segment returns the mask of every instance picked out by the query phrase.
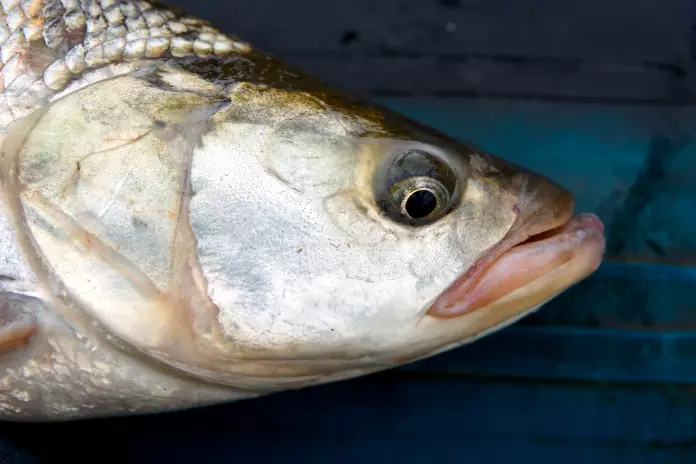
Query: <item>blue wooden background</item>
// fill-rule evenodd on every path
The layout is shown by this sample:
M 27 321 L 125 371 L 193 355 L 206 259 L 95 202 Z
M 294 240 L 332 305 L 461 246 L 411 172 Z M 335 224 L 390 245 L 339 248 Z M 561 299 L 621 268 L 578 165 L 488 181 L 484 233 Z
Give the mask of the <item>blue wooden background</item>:
M 578 209 L 597 212 L 607 225 L 607 260 L 596 274 L 518 324 L 478 342 L 427 361 L 356 380 L 195 411 L 147 417 L 51 425 L 0 425 L 0 438 L 39 458 L 94 462 L 105 458 L 122 462 L 297 462 L 310 463 L 390 462 L 415 463 L 510 462 L 525 458 L 534 463 L 696 462 L 696 105 L 694 70 L 696 4 L 687 0 L 637 1 L 479 0 L 363 0 L 330 3 L 317 0 L 234 2 L 173 1 L 332 83 L 374 98 L 391 107 L 562 182 L 576 194 Z

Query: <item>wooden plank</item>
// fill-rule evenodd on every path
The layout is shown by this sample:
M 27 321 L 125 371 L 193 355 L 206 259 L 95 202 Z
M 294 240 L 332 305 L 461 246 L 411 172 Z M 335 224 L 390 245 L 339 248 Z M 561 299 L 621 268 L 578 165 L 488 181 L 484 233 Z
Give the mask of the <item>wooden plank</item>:
M 538 326 L 519 324 L 459 349 L 401 368 L 406 371 L 480 378 L 490 380 L 515 378 L 539 382 L 573 381 L 636 384 L 680 384 L 692 386 L 696 384 L 696 374 L 693 367 L 696 363 L 696 334 L 682 331 L 641 331 L 594 329 L 556 326 Z
M 33 445 L 30 449 L 49 457 L 51 463 L 65 457 L 70 462 L 92 462 L 96 453 L 123 462 L 226 462 L 233 455 L 235 461 L 274 462 L 291 460 L 304 463 L 377 461 L 400 462 L 508 462 L 525 457 L 536 463 L 594 463 L 628 459 L 635 463 L 662 462 L 693 463 L 696 426 L 693 413 L 696 397 L 691 389 L 560 384 L 514 381 L 439 379 L 417 377 L 393 372 L 361 379 L 201 410 L 139 418 L 37 426 L 0 424 L 0 432 Z M 77 446 L 65 446 L 72 438 L 90 436 Z
M 188 11 L 213 21 L 220 28 L 240 36 L 274 53 L 285 55 L 347 51 L 433 55 L 466 55 L 471 54 L 598 58 L 622 61 L 667 62 L 689 59 L 690 29 L 696 19 L 696 5 L 686 0 L 664 0 L 658 4 L 650 0 L 634 0 L 629 7 L 621 0 L 588 0 L 581 2 L 566 0 L 528 0 L 524 2 L 501 0 L 443 0 L 427 2 L 420 0 L 363 0 L 332 2 L 317 0 L 234 2 L 220 2 L 216 0 L 168 0 L 170 4 L 186 7 Z
M 4 439 L 0 436 L 0 464 L 39 464 L 39 461 L 33 456 L 25 450 L 17 446 L 12 442 Z
M 170 2 L 212 21 L 222 30 L 239 36 L 301 68 L 346 90 L 374 95 L 395 94 L 476 94 L 546 98 L 587 98 L 616 101 L 630 99 L 646 102 L 694 102 L 694 58 L 696 47 L 696 5 L 686 0 L 666 0 L 657 8 L 652 0 L 633 1 L 629 9 L 623 1 L 590 0 L 585 2 L 545 0 L 514 2 L 503 0 L 443 0 L 428 2 L 417 0 L 360 0 L 348 2 L 326 2 L 319 0 L 301 0 L 285 3 L 269 0 L 241 4 L 233 2 L 174 0 Z
M 609 328 L 617 330 L 638 330 L 649 331 L 657 344 L 661 343 L 662 335 L 674 331 L 683 331 L 687 339 L 680 343 L 678 352 L 687 357 L 696 352 L 696 344 L 689 336 L 696 328 L 696 269 L 692 266 L 671 266 L 652 263 L 622 262 L 605 262 L 595 274 L 550 302 L 539 312 L 526 319 L 521 323 L 548 326 L 552 331 L 561 326 L 592 328 Z M 686 360 L 693 365 L 696 360 Z
M 418 57 L 364 56 L 353 54 L 335 54 L 321 57 L 286 54 L 288 61 L 299 68 L 346 91 L 374 96 L 436 96 L 450 98 L 460 96 L 492 96 L 496 97 L 576 101 L 590 101 L 604 103 L 663 104 L 687 105 L 696 103 L 696 87 L 693 68 L 675 69 L 664 67 L 650 67 L 641 63 L 621 64 L 568 59 L 538 60 L 520 57 L 502 59 L 489 57 Z

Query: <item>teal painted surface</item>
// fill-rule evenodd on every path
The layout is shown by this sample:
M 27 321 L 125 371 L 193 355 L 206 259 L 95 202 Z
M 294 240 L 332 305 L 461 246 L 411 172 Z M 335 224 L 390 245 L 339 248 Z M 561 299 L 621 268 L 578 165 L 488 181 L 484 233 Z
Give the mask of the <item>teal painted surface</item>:
M 696 134 L 696 109 L 686 108 L 598 105 L 477 99 L 443 99 L 386 98 L 377 100 L 384 105 L 408 115 L 491 152 L 562 182 L 576 194 L 578 209 L 600 212 L 613 192 L 629 189 L 636 179 L 656 136 L 679 136 L 691 138 Z M 686 149 L 690 154 L 683 156 L 691 162 L 696 162 L 696 145 L 692 141 Z
M 461 376 L 410 375 L 399 371 L 351 381 L 196 411 L 138 418 L 42 426 L 15 425 L 2 433 L 6 436 L 25 438 L 14 442 L 48 457 L 45 462 L 77 462 L 180 463 L 261 462 L 338 463 L 493 463 L 526 462 L 537 464 L 656 463 L 686 464 L 696 462 L 694 413 L 696 399 L 691 388 L 612 383 L 536 382 L 525 379 L 466 378 Z

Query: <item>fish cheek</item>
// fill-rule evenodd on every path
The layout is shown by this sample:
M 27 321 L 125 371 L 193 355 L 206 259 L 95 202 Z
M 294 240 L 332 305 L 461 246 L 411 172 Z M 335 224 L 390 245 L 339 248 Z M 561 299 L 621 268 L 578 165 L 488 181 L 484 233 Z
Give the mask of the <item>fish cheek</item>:
M 296 192 L 306 195 L 322 197 L 332 194 L 350 184 L 355 163 L 353 143 L 350 138 L 345 136 L 341 127 L 331 119 L 322 120 L 324 126 L 314 131 L 314 123 L 303 126 L 302 131 L 293 131 L 293 126 L 277 128 L 272 132 L 264 149 L 263 163 L 267 173 Z
M 396 243 L 398 239 L 395 233 L 384 226 L 378 218 L 374 217 L 376 214 L 356 190 L 343 190 L 326 198 L 323 203 L 323 208 L 332 222 L 344 235 L 346 241 L 354 245 L 370 245 Z

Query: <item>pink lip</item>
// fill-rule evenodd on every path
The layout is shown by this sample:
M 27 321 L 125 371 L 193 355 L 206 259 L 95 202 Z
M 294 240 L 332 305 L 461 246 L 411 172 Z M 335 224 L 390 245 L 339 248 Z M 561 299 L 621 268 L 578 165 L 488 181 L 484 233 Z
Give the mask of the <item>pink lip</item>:
M 573 278 L 569 277 L 561 283 L 556 282 L 552 285 L 554 289 L 560 286 L 569 286 L 594 272 L 601 263 L 605 247 L 604 226 L 600 219 L 594 214 L 579 214 L 559 226 L 550 223 L 547 228 L 540 233 L 530 234 L 528 228 L 521 227 L 507 237 L 476 262 L 439 297 L 427 313 L 435 318 L 448 318 L 457 317 L 484 307 L 571 262 L 573 266 Z M 543 292 L 537 299 L 544 299 L 549 296 Z

